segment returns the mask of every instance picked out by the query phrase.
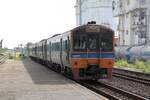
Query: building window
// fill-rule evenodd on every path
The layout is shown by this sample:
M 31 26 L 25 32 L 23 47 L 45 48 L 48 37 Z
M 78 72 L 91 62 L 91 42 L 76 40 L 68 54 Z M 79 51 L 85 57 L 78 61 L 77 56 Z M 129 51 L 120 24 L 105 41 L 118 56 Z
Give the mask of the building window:
M 146 32 L 141 32 L 140 38 L 146 38 Z
M 146 0 L 139 0 L 139 3 L 142 5 L 146 4 Z
M 129 14 L 128 12 L 126 15 L 126 18 L 128 18 Z
M 121 0 L 119 4 L 120 8 L 122 8 L 122 2 Z
M 115 10 L 115 1 L 113 1 L 112 4 L 112 9 Z
M 127 0 L 127 5 L 131 4 L 130 3 L 130 0 Z
M 126 35 L 128 35 L 128 30 L 126 30 Z

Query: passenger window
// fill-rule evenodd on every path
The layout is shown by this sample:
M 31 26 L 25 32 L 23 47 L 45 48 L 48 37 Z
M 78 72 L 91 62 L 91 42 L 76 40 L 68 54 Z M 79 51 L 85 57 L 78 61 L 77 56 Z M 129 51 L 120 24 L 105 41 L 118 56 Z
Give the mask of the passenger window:
M 100 46 L 101 50 L 105 52 L 110 51 L 114 50 L 113 49 L 113 34 L 111 33 L 103 33 L 101 37 L 100 36 L 101 41 L 100 42 Z

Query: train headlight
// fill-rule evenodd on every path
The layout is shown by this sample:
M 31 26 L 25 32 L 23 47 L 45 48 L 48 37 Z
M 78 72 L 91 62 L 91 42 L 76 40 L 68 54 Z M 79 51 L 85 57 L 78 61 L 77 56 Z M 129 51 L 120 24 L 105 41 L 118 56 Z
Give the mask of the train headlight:
M 74 65 L 78 65 L 78 63 L 76 62 L 74 62 Z
M 112 62 L 107 63 L 110 65 L 112 65 Z

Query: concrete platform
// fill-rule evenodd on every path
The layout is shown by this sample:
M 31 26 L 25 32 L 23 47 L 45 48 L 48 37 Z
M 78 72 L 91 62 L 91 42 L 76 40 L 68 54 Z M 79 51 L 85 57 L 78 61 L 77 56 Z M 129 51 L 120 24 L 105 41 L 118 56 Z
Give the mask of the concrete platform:
M 78 84 L 68 79 L 61 75 L 56 73 L 45 67 L 30 60 L 30 59 L 26 59 L 22 61 L 12 60 L 8 60 L 5 64 L 1 65 L 0 66 L 0 100 L 107 100 L 107 99 L 97 94 Z

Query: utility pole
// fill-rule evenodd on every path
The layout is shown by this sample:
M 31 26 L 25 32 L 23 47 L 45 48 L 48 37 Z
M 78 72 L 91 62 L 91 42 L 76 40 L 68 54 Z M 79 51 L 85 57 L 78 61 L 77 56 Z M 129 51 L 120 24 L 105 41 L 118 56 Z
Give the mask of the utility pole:
M 79 21 L 80 27 L 82 24 L 82 4 L 81 0 L 79 0 L 79 19 L 80 23 Z
M 3 38 L 0 42 L 0 48 L 2 48 Z

